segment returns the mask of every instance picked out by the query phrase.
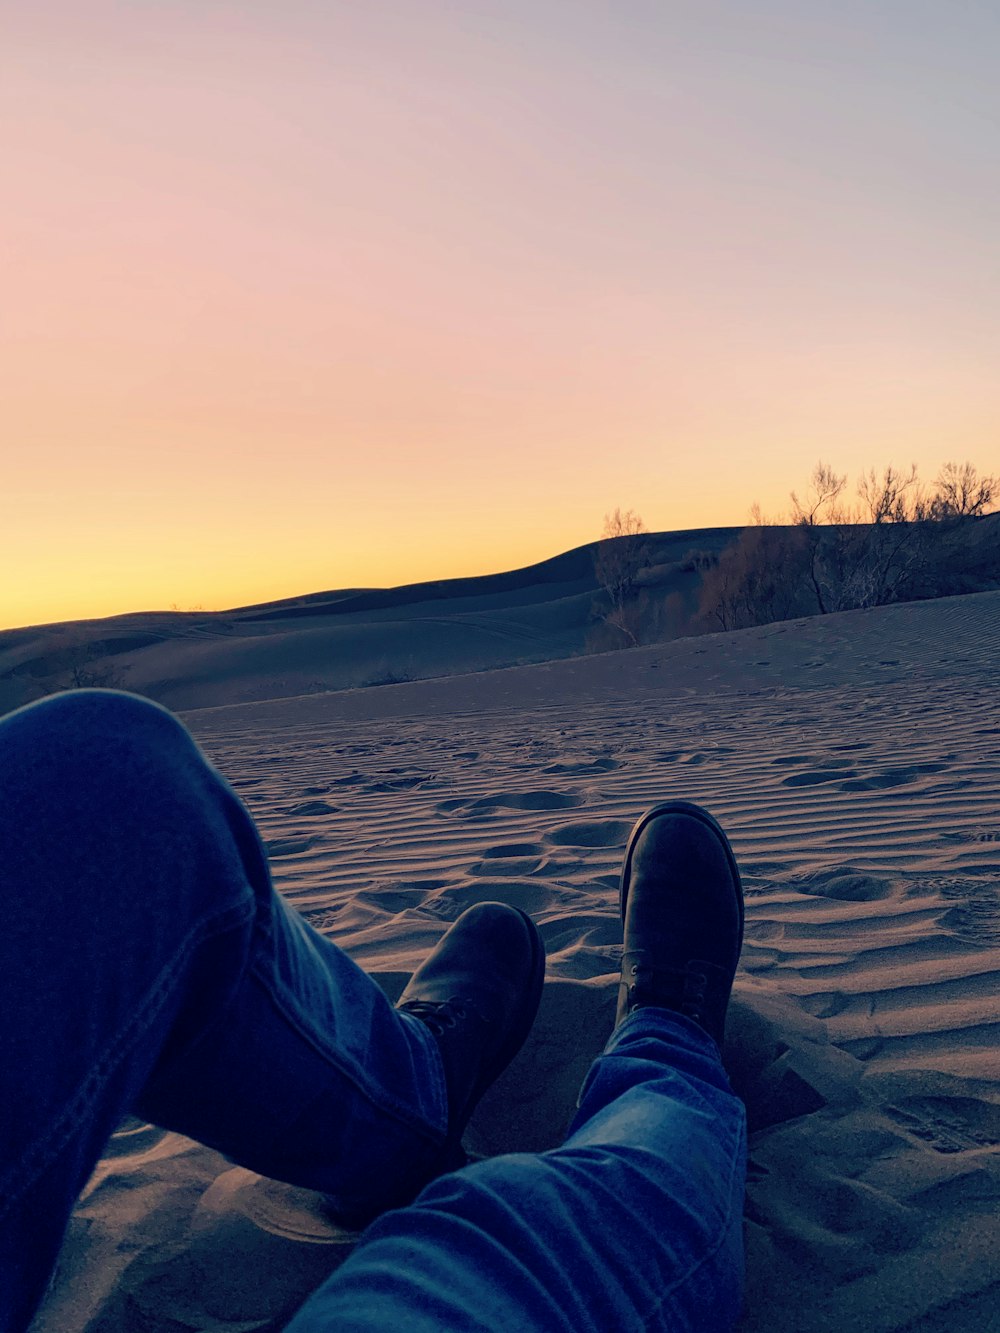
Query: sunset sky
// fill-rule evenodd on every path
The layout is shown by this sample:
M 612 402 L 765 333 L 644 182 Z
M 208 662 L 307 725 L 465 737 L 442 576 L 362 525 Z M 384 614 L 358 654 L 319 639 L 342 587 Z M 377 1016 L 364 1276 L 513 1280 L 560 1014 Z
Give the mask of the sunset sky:
M 614 505 L 637 509 L 652 530 L 743 523 L 753 500 L 777 512 L 820 457 L 853 474 L 865 465 L 916 462 L 929 481 L 948 458 L 1000 472 L 1000 9 L 994 0 L 696 0 L 242 0 L 0 1 L 0 310 L 2 439 L 0 627 L 174 605 L 215 608 L 334 587 L 380 585 L 517 567 L 595 538 Z

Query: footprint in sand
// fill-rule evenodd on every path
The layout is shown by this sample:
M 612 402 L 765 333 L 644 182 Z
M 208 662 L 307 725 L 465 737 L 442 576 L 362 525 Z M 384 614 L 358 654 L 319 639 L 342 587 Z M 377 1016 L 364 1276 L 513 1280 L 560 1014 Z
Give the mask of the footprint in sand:
M 338 812 L 338 808 L 322 800 L 313 800 L 299 803 L 289 808 L 287 813 L 292 816 L 301 816 L 314 817 Z
M 312 927 L 321 933 L 336 929 L 341 924 L 341 910 L 340 906 L 320 908 L 303 908 L 299 909 Z
M 867 791 L 894 788 L 907 785 L 916 780 L 919 776 L 938 773 L 946 770 L 950 766 L 945 763 L 916 764 L 901 768 L 886 769 L 867 777 L 856 777 L 852 775 L 853 780 L 841 783 L 840 791 Z
M 820 872 L 794 885 L 799 892 L 812 896 L 829 898 L 841 901 L 862 902 L 880 901 L 896 895 L 896 890 L 892 882 L 878 876 L 853 870 L 845 867 L 832 871 Z
M 309 849 L 321 839 L 316 835 L 306 835 L 308 836 L 279 838 L 267 841 L 264 845 L 269 856 L 285 856 L 299 854 Z
M 486 848 L 481 854 L 482 859 L 469 867 L 469 874 L 477 877 L 516 876 L 524 876 L 538 873 L 542 868 L 542 855 L 544 850 L 538 843 L 513 843 Z
M 620 767 L 619 762 L 609 757 L 604 757 L 589 761 L 581 761 L 573 763 L 554 763 L 545 767 L 542 771 L 548 774 L 563 774 L 580 775 L 597 774 L 611 771 Z
M 975 1098 L 958 1095 L 954 1096 L 929 1096 L 908 1098 L 886 1108 L 886 1112 L 896 1123 L 940 1153 L 949 1154 L 997 1146 L 1000 1142 L 1000 1106 Z
M 940 924 L 960 939 L 972 942 L 981 947 L 1000 942 L 1000 901 L 991 877 L 965 876 L 967 877 L 925 878 L 923 883 L 936 887 L 944 899 L 952 904 L 941 919 Z
M 786 926 L 782 923 L 774 921 L 755 920 L 747 922 L 745 940 L 747 944 L 759 945 L 765 942 L 770 943 L 784 938 L 786 931 Z
M 546 841 L 559 846 L 585 848 L 624 847 L 629 833 L 632 826 L 629 822 L 617 820 L 601 820 L 566 824 L 555 829 L 546 835 Z
M 691 765 L 699 765 L 705 763 L 707 756 L 700 752 L 689 752 L 680 750 L 660 752 L 652 757 L 658 762 L 669 763 L 676 762 Z
M 423 907 L 428 896 L 436 892 L 449 882 L 441 880 L 399 882 L 391 881 L 377 884 L 368 889 L 358 892 L 354 898 L 354 903 L 372 907 L 382 912 L 396 915 L 402 912 Z
M 836 769 L 808 770 L 804 772 L 790 775 L 782 781 L 782 785 L 794 787 L 814 786 L 838 781 L 846 776 L 852 778 L 857 774 L 855 769 Z M 850 789 L 850 783 L 841 783 L 841 790 Z
M 543 849 L 540 844 L 528 842 L 524 843 L 503 844 L 487 848 L 481 853 L 483 860 L 496 859 L 519 858 L 541 856 Z
M 423 784 L 427 780 L 422 776 L 407 776 L 387 779 L 370 783 L 365 789 L 368 794 L 382 794 L 397 791 L 410 790 Z
M 541 881 L 513 879 L 477 880 L 468 884 L 452 886 L 430 895 L 421 905 L 422 910 L 449 921 L 454 919 L 468 907 L 480 902 L 499 901 L 519 908 L 534 916 L 545 911 L 559 901 L 560 894 Z
M 574 808 L 584 804 L 584 797 L 575 793 L 565 793 L 548 790 L 535 790 L 518 793 L 499 793 L 473 800 L 459 798 L 438 803 L 435 808 L 438 813 L 459 815 L 465 817 L 493 814 L 502 809 L 529 811 L 544 811 Z

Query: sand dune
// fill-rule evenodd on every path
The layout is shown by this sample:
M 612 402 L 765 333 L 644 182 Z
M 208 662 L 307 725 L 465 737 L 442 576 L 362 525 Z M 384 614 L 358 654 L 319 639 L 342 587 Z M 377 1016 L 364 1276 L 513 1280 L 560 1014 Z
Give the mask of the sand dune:
M 730 833 L 745 879 L 747 939 L 728 1032 L 726 1059 L 748 1106 L 752 1135 L 746 1218 L 749 1276 L 745 1330 L 969 1333 L 1000 1329 L 1000 1020 L 997 997 L 1000 962 L 1000 594 L 992 593 L 789 623 L 610 655 L 427 682 L 194 711 L 186 719 L 258 818 L 279 887 L 315 925 L 348 949 L 393 995 L 449 922 L 470 902 L 500 898 L 532 912 L 550 953 L 542 1012 L 525 1050 L 484 1102 L 470 1129 L 470 1145 L 484 1153 L 558 1143 L 586 1066 L 610 1032 L 620 943 L 615 894 L 621 854 L 630 824 L 651 802 L 675 795 L 707 804 Z M 131 1122 L 115 1139 L 74 1215 L 56 1284 L 34 1333 L 274 1329 L 346 1252 L 353 1238 L 330 1225 L 318 1196 L 265 1181 L 182 1139 Z
M 145 612 L 97 620 L 0 632 L 0 712 L 72 683 L 74 674 L 136 691 L 179 710 L 443 676 L 573 656 L 591 649 L 595 632 L 592 609 L 597 592 L 591 543 L 521 570 L 385 589 L 340 590 L 222 612 Z M 650 567 L 642 574 L 661 600 L 673 595 L 693 611 L 701 575 L 683 558 L 693 549 L 719 551 L 733 537 L 733 528 L 652 534 L 647 538 Z

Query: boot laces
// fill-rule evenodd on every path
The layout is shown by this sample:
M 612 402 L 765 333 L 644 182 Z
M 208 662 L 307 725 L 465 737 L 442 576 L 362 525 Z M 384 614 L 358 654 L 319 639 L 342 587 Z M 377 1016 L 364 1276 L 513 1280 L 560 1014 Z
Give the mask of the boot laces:
M 702 966 L 693 961 L 683 968 L 655 967 L 632 964 L 629 968 L 629 1011 L 642 1004 L 649 1002 L 644 993 L 651 982 L 667 983 L 674 996 L 673 1003 L 678 1004 L 681 1012 L 695 1021 L 700 1022 L 703 1016 L 708 978 Z
M 461 1002 L 452 1000 L 436 1001 L 413 1000 L 399 1006 L 400 1010 L 411 1014 L 428 1027 L 435 1036 L 441 1036 L 446 1029 L 453 1028 L 467 1017 L 467 1011 Z

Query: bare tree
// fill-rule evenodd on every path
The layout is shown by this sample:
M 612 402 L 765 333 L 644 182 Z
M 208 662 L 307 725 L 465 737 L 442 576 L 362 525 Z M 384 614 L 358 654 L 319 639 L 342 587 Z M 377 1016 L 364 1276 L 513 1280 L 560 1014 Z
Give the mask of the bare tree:
M 843 586 L 843 608 L 872 606 L 898 600 L 926 566 L 931 544 L 926 522 L 929 508 L 914 465 L 905 474 L 890 464 L 879 474 L 873 468 L 859 477 L 857 489 L 863 507 L 859 524 L 854 528 L 850 540 L 855 555 Z
M 791 493 L 793 523 L 809 526 L 838 521 L 836 513 L 836 502 L 846 486 L 847 476 L 837 476 L 829 465 L 819 461 L 816 466 L 810 479 L 809 490 L 804 503 L 799 500 L 795 492 Z
M 806 531 L 809 551 L 808 576 L 818 612 L 824 613 L 880 604 L 899 599 L 921 574 L 927 562 L 930 542 L 926 529 L 928 504 L 921 489 L 915 464 L 907 473 L 890 464 L 879 472 L 872 468 L 861 474 L 856 486 L 861 506 L 850 507 L 840 499 L 848 479 L 821 462 L 813 472 L 808 503 L 803 505 L 792 492 L 793 518 Z
M 604 623 L 621 634 L 629 646 L 638 646 L 646 629 L 650 614 L 649 597 L 640 593 L 624 604 L 611 608 L 603 617 Z
M 991 510 L 1000 490 L 1000 480 L 992 476 L 979 474 L 977 469 L 967 461 L 961 464 L 949 462 L 944 465 L 936 480 L 936 492 L 931 502 L 931 515 L 936 518 L 961 518 L 978 517 Z
M 810 479 L 809 490 L 804 501 L 800 501 L 796 493 L 791 491 L 792 521 L 804 532 L 808 580 L 820 615 L 838 608 L 830 584 L 829 569 L 839 561 L 829 559 L 838 553 L 832 552 L 829 537 L 820 532 L 820 525 L 841 525 L 849 520 L 849 516 L 838 502 L 847 482 L 847 475 L 838 476 L 829 464 L 818 461 Z
M 613 513 L 605 515 L 602 538 L 597 547 L 594 558 L 595 572 L 600 586 L 616 597 L 633 591 L 638 573 L 648 562 L 646 544 L 643 539 L 647 531 L 644 521 L 635 511 L 616 508 Z
M 638 645 L 645 608 L 638 584 L 639 573 L 649 565 L 648 545 L 644 539 L 647 529 L 641 517 L 632 510 L 623 511 L 617 506 L 613 513 L 605 515 L 603 535 L 594 552 L 594 570 L 597 583 L 605 595 L 605 601 L 597 609 L 598 616 L 619 633 L 632 646 Z
M 909 473 L 905 476 L 890 464 L 880 476 L 874 469 L 860 475 L 857 490 L 865 508 L 867 521 L 874 525 L 885 523 L 901 523 L 911 521 L 921 512 L 920 501 L 920 492 L 916 466 L 912 465 Z

